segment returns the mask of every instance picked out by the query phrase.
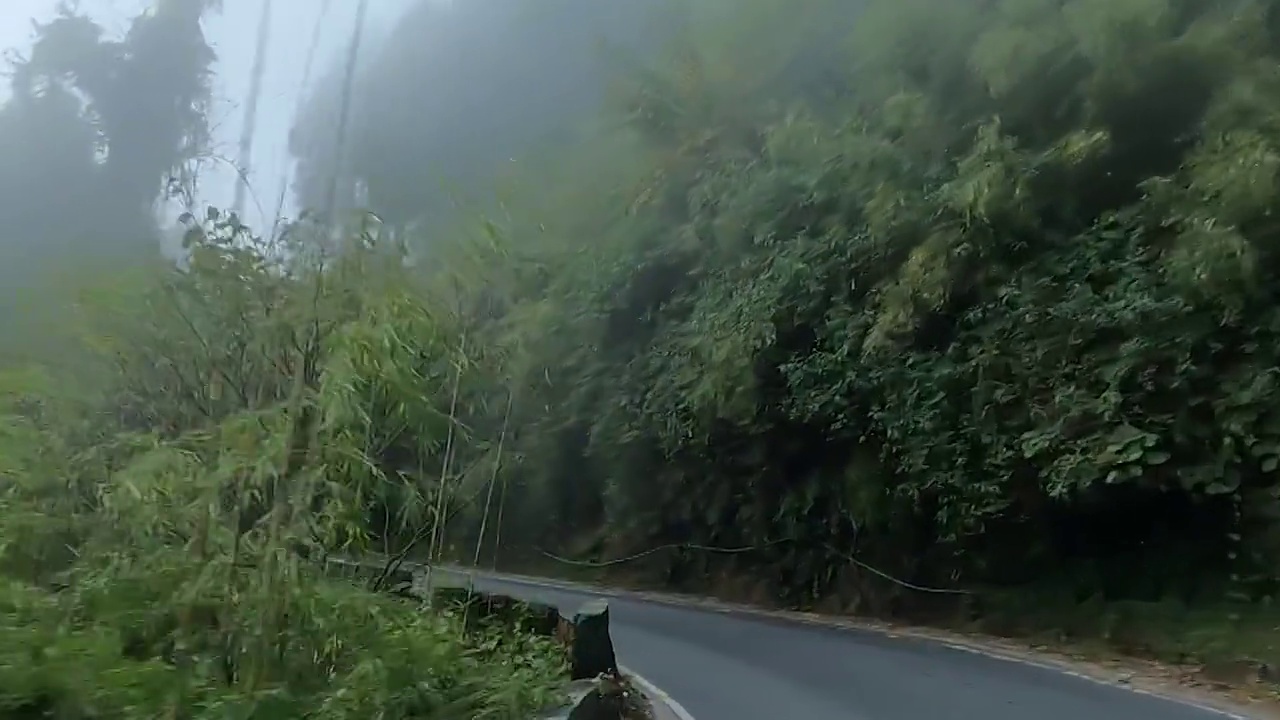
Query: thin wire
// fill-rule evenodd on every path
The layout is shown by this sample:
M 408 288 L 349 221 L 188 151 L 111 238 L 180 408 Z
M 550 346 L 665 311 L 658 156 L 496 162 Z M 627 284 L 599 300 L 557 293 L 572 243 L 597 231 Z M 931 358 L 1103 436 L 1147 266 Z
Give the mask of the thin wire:
M 631 562 L 664 550 L 673 549 L 683 549 L 698 550 L 720 554 L 735 554 L 748 552 L 786 543 L 791 540 L 779 540 L 759 545 L 747 546 L 732 548 L 714 547 L 688 543 L 677 543 L 660 545 L 632 555 L 605 561 L 580 561 L 562 557 L 541 549 L 540 553 L 549 558 L 565 564 L 586 567 L 607 567 Z
M 967 595 L 972 595 L 973 591 L 956 588 L 938 588 L 918 585 L 894 577 L 866 563 L 847 553 L 842 552 L 829 545 L 825 545 L 830 551 L 839 555 L 849 562 L 882 578 L 900 586 L 915 591 L 936 594 Z
M 790 539 L 784 539 L 758 545 L 731 548 L 707 546 L 689 543 L 680 543 L 660 545 L 635 554 L 606 561 L 582 561 L 565 558 L 541 549 L 537 550 L 545 557 L 564 564 L 583 567 L 609 567 L 634 561 L 664 550 L 675 549 L 696 550 L 721 554 L 738 554 L 762 549 L 793 541 Z M 960 589 L 928 587 L 901 580 L 827 544 L 828 550 L 841 556 L 847 561 L 875 575 L 904 588 L 925 593 L 959 595 L 973 595 L 972 591 Z

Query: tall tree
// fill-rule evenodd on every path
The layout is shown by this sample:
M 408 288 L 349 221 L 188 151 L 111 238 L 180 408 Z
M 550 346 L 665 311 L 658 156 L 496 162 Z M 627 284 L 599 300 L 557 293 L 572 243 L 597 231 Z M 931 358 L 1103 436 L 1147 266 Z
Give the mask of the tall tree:
M 207 146 L 211 69 L 215 56 L 200 27 L 204 15 L 219 8 L 218 0 L 160 0 L 154 7 L 133 19 L 124 37 L 112 39 L 89 17 L 63 4 L 54 20 L 36 24 L 36 41 L 29 56 L 14 63 L 10 99 L 0 111 L 0 220 L 4 221 L 0 245 L 0 302 L 10 307 L 0 314 L 13 320 L 33 307 L 32 298 L 13 295 L 48 282 L 47 272 L 78 264 L 100 270 L 104 260 L 131 260 L 156 254 L 158 248 L 154 206 L 175 170 Z

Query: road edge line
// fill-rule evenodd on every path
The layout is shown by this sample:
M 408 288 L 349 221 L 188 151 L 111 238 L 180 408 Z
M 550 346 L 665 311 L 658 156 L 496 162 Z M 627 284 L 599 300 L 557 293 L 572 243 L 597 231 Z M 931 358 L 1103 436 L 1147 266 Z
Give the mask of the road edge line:
M 679 720 L 696 720 L 693 716 L 677 701 L 656 685 L 628 667 L 620 664 L 618 670 L 635 685 L 639 686 L 640 690 L 653 702 L 660 702 Z

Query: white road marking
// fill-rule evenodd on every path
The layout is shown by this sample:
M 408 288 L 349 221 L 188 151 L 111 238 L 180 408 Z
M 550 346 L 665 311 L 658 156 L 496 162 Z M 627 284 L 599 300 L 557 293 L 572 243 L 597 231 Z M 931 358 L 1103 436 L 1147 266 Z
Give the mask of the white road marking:
M 669 696 L 666 692 L 629 668 L 620 665 L 618 669 L 625 676 L 635 685 L 639 687 L 652 702 L 663 704 L 678 720 L 695 720 L 693 716 L 677 701 Z

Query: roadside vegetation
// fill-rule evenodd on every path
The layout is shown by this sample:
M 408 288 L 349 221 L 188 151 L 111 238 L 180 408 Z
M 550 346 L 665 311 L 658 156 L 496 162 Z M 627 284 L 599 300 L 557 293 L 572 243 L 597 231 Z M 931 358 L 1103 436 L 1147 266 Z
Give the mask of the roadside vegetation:
M 413 299 L 396 257 L 352 243 L 331 263 L 293 244 L 288 263 L 234 225 L 213 216 L 190 232 L 188 265 L 134 277 L 84 308 L 90 346 L 72 386 L 67 378 L 13 371 L 0 376 L 0 539 L 0 716 L 98 719 L 147 717 L 524 718 L 559 702 L 567 660 L 557 643 L 498 626 L 465 630 L 463 615 L 446 607 L 430 609 L 359 584 L 326 577 L 318 561 L 333 552 L 360 558 L 393 534 L 409 537 L 428 515 L 422 508 L 440 493 L 438 468 L 390 466 L 378 451 L 397 436 L 408 436 L 425 457 L 442 453 L 457 422 L 449 412 L 450 379 L 466 364 L 455 329 Z M 433 378 L 437 393 L 422 394 Z
M 465 327 L 411 275 L 397 246 L 372 242 L 375 225 L 340 237 L 302 221 L 263 238 L 212 208 L 183 216 L 167 261 L 156 252 L 162 231 L 149 225 L 147 207 L 171 163 L 189 171 L 182 144 L 203 132 L 204 115 L 112 117 L 173 102 L 175 84 L 200 109 L 211 56 L 198 29 L 202 3 L 175 1 L 136 21 L 125 41 L 106 41 L 89 19 L 69 11 L 39 30 L 35 53 L 15 71 L 14 94 L 0 114 L 0 173 L 6 174 L 0 210 L 6 219 L 0 266 L 5 346 L 0 368 L 0 719 L 129 720 L 133 718 L 406 718 L 524 720 L 561 703 L 568 677 L 566 652 L 553 640 L 470 618 L 450 606 L 429 607 L 323 572 L 324 557 L 371 555 L 398 536 L 434 549 L 442 538 L 425 532 L 454 456 L 487 473 L 500 451 L 465 429 L 458 385 L 489 359 L 465 342 Z M 70 128 L 97 138 L 108 150 L 56 142 Z M 41 143 L 62 153 L 18 165 L 7 161 Z M 122 64 L 106 78 L 93 71 L 113 58 Z M 189 188 L 177 171 L 169 184 L 180 195 Z M 150 50 L 146 72 L 129 64 Z M 120 183 L 125 176 L 138 182 L 131 197 Z M 90 204 L 49 207 L 68 198 Z
M 350 98 L 335 67 L 299 114 L 292 137 L 301 202 L 318 206 L 336 172 L 352 219 L 341 243 L 304 222 L 258 240 L 218 213 L 189 218 L 185 259 L 92 283 L 63 339 L 12 362 L 0 472 L 7 496 L 0 527 L 11 629 L 0 687 L 24 688 L 10 707 L 83 701 L 82 717 L 109 717 L 108 708 L 287 703 L 323 715 L 394 713 L 421 701 L 445 717 L 500 717 L 543 699 L 556 657 L 534 640 L 466 638 L 448 616 L 408 615 L 396 604 L 315 578 L 306 559 L 332 552 L 405 553 L 545 572 L 589 570 L 606 578 L 785 606 L 945 623 L 1108 647 L 1174 661 L 1280 660 L 1274 605 L 1280 571 L 1280 287 L 1273 280 L 1280 173 L 1280 3 L 1270 0 L 867 0 L 855 12 L 843 1 L 689 0 L 623 16 L 601 0 L 493 0 L 416 6 L 362 62 Z M 100 661 L 64 666 L 28 650 L 60 642 Z M 342 103 L 351 105 L 350 147 L 335 167 L 332 126 Z M 517 643 L 522 662 L 498 667 L 484 658 Z
M 490 273 L 477 341 L 518 357 L 488 388 L 488 436 L 496 435 L 509 400 L 513 457 L 501 479 L 508 492 L 499 543 L 518 566 L 547 553 L 598 562 L 683 543 L 609 570 L 682 590 L 731 592 L 774 604 L 970 623 L 1000 632 L 1107 641 L 1124 650 L 1182 661 L 1244 655 L 1273 662 L 1280 495 L 1274 219 L 1280 153 L 1280 6 L 1267 0 L 1013 0 L 863 3 L 689 2 L 676 21 L 626 23 L 650 35 L 609 28 L 607 4 L 550 4 L 613 40 L 596 66 L 572 61 L 581 48 L 544 28 L 506 39 L 507 65 L 476 56 L 447 72 L 483 74 L 509 93 L 442 92 L 433 58 L 501 16 L 518 28 L 526 4 L 491 2 L 445 12 L 422 5 L 366 64 L 356 90 L 359 143 L 347 172 L 364 181 L 372 208 L 425 233 L 423 263 L 459 263 L 449 239 L 470 230 L 469 211 L 417 213 L 445 184 L 487 214 L 496 250 L 480 263 Z M 522 82 L 533 69 L 581 92 L 556 94 L 572 111 L 523 112 Z M 483 117 L 485 132 L 419 142 L 419 119 L 440 106 L 459 122 Z M 466 184 L 477 166 L 501 177 L 501 204 L 485 203 L 490 186 Z M 323 111 L 300 117 L 295 137 L 323 137 Z M 921 593 L 906 584 L 971 593 Z

